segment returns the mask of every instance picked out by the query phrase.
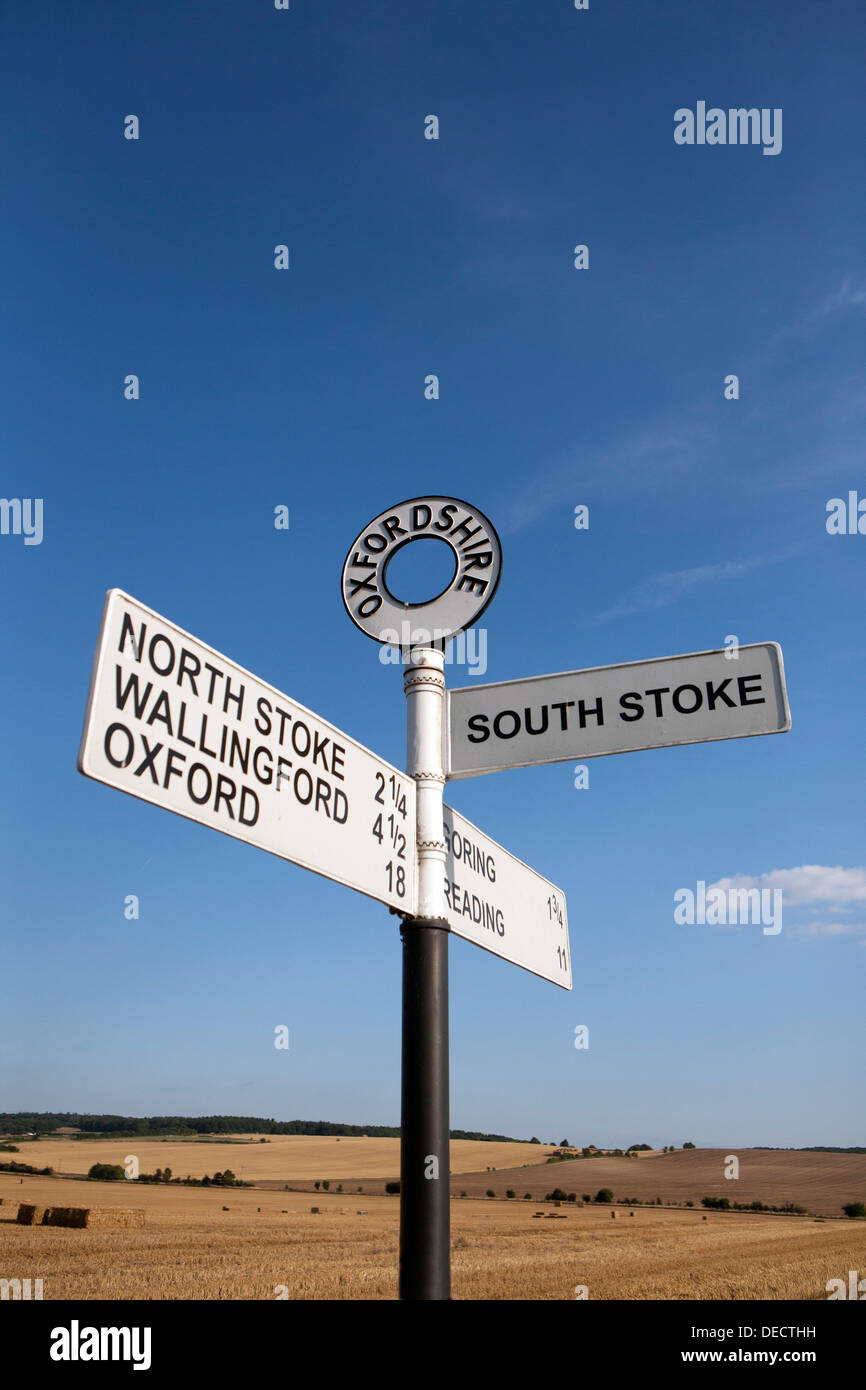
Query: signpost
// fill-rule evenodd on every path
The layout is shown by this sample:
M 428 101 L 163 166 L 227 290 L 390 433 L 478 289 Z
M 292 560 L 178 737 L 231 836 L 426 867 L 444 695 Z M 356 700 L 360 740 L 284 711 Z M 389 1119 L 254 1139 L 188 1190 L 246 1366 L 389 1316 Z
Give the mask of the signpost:
M 452 932 L 513 963 L 564 988 L 572 989 L 566 902 L 563 891 L 525 865 L 455 811 L 444 806 L 444 836 L 446 848 L 445 916 Z
M 448 696 L 448 777 L 453 779 L 507 769 L 668 746 L 783 732 L 791 728 L 780 646 L 773 642 L 739 646 L 734 661 L 730 648 L 451 690 Z
M 450 931 L 568 990 L 572 985 L 567 909 L 563 892 L 442 803 L 446 779 L 646 748 L 782 732 L 791 727 L 780 648 L 772 642 L 739 647 L 735 665 L 728 650 L 712 651 L 445 691 L 444 643 L 471 625 L 493 599 L 501 571 L 501 544 L 489 519 L 460 499 L 431 496 L 410 499 L 378 515 L 356 538 L 343 565 L 342 594 L 349 617 L 367 636 L 404 650 L 408 764 L 405 775 L 308 710 L 116 588 L 107 594 L 77 766 L 83 774 L 306 867 L 383 902 L 402 918 L 403 966 L 400 1293 L 402 1299 L 441 1300 L 450 1298 L 448 936 Z M 452 579 L 439 596 L 420 604 L 402 603 L 387 586 L 389 561 L 405 544 L 430 537 L 446 541 L 455 558 Z
M 83 774 L 329 877 L 405 913 L 415 911 L 415 788 L 412 780 L 324 720 L 116 588 L 107 594 L 93 670 L 78 765 Z

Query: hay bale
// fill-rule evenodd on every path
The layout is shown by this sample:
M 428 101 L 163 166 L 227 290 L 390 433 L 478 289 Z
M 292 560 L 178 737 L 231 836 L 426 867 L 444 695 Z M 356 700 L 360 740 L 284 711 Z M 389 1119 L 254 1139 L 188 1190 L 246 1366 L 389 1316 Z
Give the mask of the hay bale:
M 48 1226 L 58 1226 L 83 1228 L 88 1225 L 89 1209 L 81 1207 L 58 1207 L 46 1208 L 42 1218 L 42 1224 Z
M 41 1223 L 44 1217 L 45 1208 L 39 1206 L 23 1203 L 19 1205 L 16 1220 L 17 1224 L 28 1225 L 36 1225 Z
M 81 1229 L 117 1229 L 140 1228 L 145 1225 L 145 1214 L 143 1209 L 124 1208 L 120 1207 L 114 1208 L 52 1207 L 45 1210 L 41 1223 L 45 1225 Z

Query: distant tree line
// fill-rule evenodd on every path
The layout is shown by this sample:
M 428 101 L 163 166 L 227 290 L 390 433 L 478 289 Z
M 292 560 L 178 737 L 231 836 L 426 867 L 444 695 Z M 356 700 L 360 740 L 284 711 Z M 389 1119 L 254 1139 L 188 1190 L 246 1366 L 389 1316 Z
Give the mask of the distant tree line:
M 78 1128 L 86 1135 L 107 1134 L 132 1138 L 169 1135 L 188 1136 L 204 1134 L 282 1134 L 387 1137 L 400 1137 L 400 1126 L 355 1125 L 305 1120 L 277 1121 L 271 1118 L 240 1116 L 173 1116 L 135 1117 L 116 1115 L 85 1115 L 74 1113 L 16 1112 L 0 1114 L 0 1133 L 20 1135 L 31 1132 L 37 1135 L 49 1134 L 62 1127 Z M 452 1139 L 494 1142 L 518 1142 L 509 1136 L 456 1129 L 449 1132 Z
M 140 1173 L 137 1178 L 127 1180 L 145 1184 L 155 1184 L 164 1183 L 208 1187 L 213 1185 L 223 1187 L 246 1187 L 254 1185 L 239 1179 L 230 1169 L 200 1178 L 187 1177 L 183 1178 L 173 1177 L 171 1168 L 157 1169 L 155 1173 Z M 96 1163 L 90 1167 L 87 1177 L 92 1180 L 109 1181 L 127 1181 L 125 1168 L 119 1164 Z

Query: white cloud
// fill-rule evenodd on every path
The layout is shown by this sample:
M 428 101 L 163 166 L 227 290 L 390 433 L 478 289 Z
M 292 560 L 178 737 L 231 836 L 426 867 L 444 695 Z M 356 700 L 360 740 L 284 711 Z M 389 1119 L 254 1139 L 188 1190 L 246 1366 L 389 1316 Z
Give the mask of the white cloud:
M 737 876 L 721 879 L 711 886 L 721 888 L 753 888 L 782 889 L 785 905 L 790 907 L 813 902 L 842 904 L 866 902 L 866 867 L 845 868 L 841 866 L 804 865 L 796 868 L 775 870 L 759 876 Z M 838 924 L 813 924 L 829 934 L 836 934 L 852 929 Z

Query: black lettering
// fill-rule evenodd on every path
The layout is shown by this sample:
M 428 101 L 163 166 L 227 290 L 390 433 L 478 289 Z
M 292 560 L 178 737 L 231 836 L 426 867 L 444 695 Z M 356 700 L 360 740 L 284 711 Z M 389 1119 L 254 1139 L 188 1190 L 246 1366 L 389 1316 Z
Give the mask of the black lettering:
M 505 930 L 504 917 L 501 909 L 497 909 L 496 914 L 496 926 L 498 934 L 502 937 L 505 935 Z
M 166 767 L 163 784 L 163 788 L 167 788 L 172 775 L 180 775 L 179 770 L 175 769 L 174 763 L 176 758 L 182 762 L 186 762 L 186 755 L 182 754 L 178 750 L 169 748 L 167 751 Z
M 152 781 L 158 785 L 158 777 L 154 765 L 154 761 L 156 756 L 163 747 L 163 743 L 158 743 L 151 749 L 145 736 L 142 734 L 142 741 L 145 753 L 145 758 L 141 763 L 134 771 L 134 776 L 141 776 L 145 770 L 149 770 L 151 775 Z
M 114 767 L 121 768 L 127 767 L 132 760 L 134 749 L 134 738 L 131 732 L 121 723 L 112 723 L 105 732 L 104 746 L 105 756 Z M 117 760 L 113 755 L 111 749 L 112 737 L 117 730 L 123 731 L 128 741 L 126 757 Z
M 313 753 L 312 762 L 315 765 L 317 759 L 322 755 L 321 760 L 325 769 L 328 770 L 328 762 L 325 753 L 327 746 L 330 741 L 330 737 L 321 738 L 318 732 L 314 732 Z
M 367 590 L 376 595 L 377 591 L 374 577 L 370 577 L 365 579 L 358 579 L 350 578 L 349 582 L 351 586 L 350 598 L 354 598 L 358 593 Z
M 259 782 L 265 785 L 270 785 L 273 779 L 273 773 L 272 756 L 270 750 L 264 745 L 260 745 L 256 747 L 253 756 L 253 771 L 255 776 Z M 259 767 L 259 759 L 262 754 L 267 760 L 266 772 L 264 774 Z
M 624 721 L 633 722 L 643 717 L 644 711 L 641 701 L 641 695 L 636 692 L 629 692 L 620 696 L 620 705 L 625 712 L 621 712 L 619 718 Z
M 363 543 L 367 550 L 375 553 L 379 553 L 387 547 L 388 543 L 387 539 L 379 533 L 371 533 L 363 539 Z
M 524 718 L 526 731 L 532 735 L 537 735 L 544 734 L 548 728 L 548 705 L 542 706 L 542 720 L 541 727 L 537 729 L 532 726 L 531 715 L 531 707 L 526 707 L 524 711 Z
M 270 716 L 272 712 L 272 708 L 269 701 L 264 697 L 257 698 L 257 707 L 259 715 L 254 722 L 256 730 L 265 737 L 271 732 L 272 722 Z M 260 719 L 263 721 L 264 725 L 260 723 Z
M 519 732 L 521 723 L 519 714 L 512 710 L 505 710 L 498 713 L 493 722 L 493 731 L 496 736 L 500 738 L 507 739 L 513 738 Z M 514 727 L 509 734 L 504 732 L 501 727 L 501 721 L 506 718 L 511 718 L 514 722 Z
M 127 637 L 131 637 L 136 660 L 140 662 L 147 628 L 146 622 L 142 624 L 137 642 L 132 621 L 128 613 L 124 611 L 118 649 L 123 654 Z
M 408 534 L 405 528 L 400 525 L 399 518 L 393 516 L 384 520 L 382 524 L 384 530 L 387 534 L 389 539 L 389 543 L 394 540 L 396 535 L 404 535 Z
M 194 740 L 185 737 L 184 733 L 187 705 L 181 701 L 179 726 L 177 733 L 177 738 L 189 746 L 194 746 Z
M 600 728 L 604 724 L 603 713 L 603 702 L 600 696 L 596 702 L 595 706 L 590 709 L 586 709 L 585 702 L 581 699 L 578 700 L 578 710 L 579 726 L 582 730 L 586 725 L 586 720 L 590 717 L 596 718 Z
M 340 780 L 344 780 L 344 775 L 343 771 L 345 754 L 345 747 L 334 742 L 332 746 L 331 769 L 331 773 Z
M 574 706 L 574 700 L 565 702 L 557 702 L 552 704 L 551 708 L 560 711 L 560 727 L 563 732 L 567 727 L 567 709 Z
M 416 530 L 426 529 L 429 525 L 432 515 L 430 507 L 425 504 L 416 505 L 412 507 L 411 520 L 412 530 Z M 423 512 L 425 514 L 423 520 L 419 520 L 419 514 Z
M 383 600 L 379 594 L 372 596 L 367 596 L 357 610 L 357 615 L 364 617 L 368 617 L 376 613 L 381 606 Z
M 463 532 L 464 536 L 464 543 L 469 541 L 473 536 L 478 534 L 482 529 L 480 524 L 470 529 L 470 523 L 475 519 L 470 513 L 460 524 L 454 527 L 450 534 L 451 538 L 454 539 Z
M 314 789 L 313 781 L 306 769 L 302 768 L 295 772 L 293 787 L 296 799 L 303 805 L 308 805 L 312 800 Z M 307 794 L 303 796 L 299 788 L 301 779 L 304 778 L 306 782 Z
M 308 726 L 302 721 L 298 721 L 293 725 L 291 741 L 294 750 L 300 757 L 306 757 L 309 753 L 312 742 L 312 737 Z M 298 742 L 299 730 L 302 734 L 305 742 L 303 747 L 299 747 Z
M 205 743 L 207 727 L 207 715 L 203 713 L 198 746 L 200 751 L 214 758 L 217 756 L 216 751 L 208 748 Z
M 187 780 L 187 789 L 190 797 L 196 804 L 201 805 L 209 801 L 211 792 L 212 782 L 210 773 L 206 766 L 200 763 L 194 763 L 189 770 Z M 203 796 L 200 797 L 196 795 L 193 787 L 193 779 L 196 772 L 200 772 L 204 773 L 206 780 L 206 790 Z
M 315 811 L 318 812 L 321 806 L 324 810 L 327 819 L 331 817 L 328 808 L 331 792 L 331 787 L 329 783 L 322 778 L 317 778 L 316 782 L 315 803 Z
M 746 697 L 756 692 L 748 688 L 748 682 L 757 682 L 757 689 L 760 690 L 761 686 L 761 675 L 751 675 L 747 677 L 738 677 L 738 685 L 741 705 L 746 705 L 762 703 L 767 703 L 763 695 L 756 699 L 750 699 Z
M 236 731 L 232 731 L 230 751 L 228 763 L 230 767 L 234 767 L 236 759 L 244 775 L 248 772 L 251 742 L 248 736 L 243 742 Z
M 655 705 L 655 713 L 657 717 L 661 717 L 663 713 L 661 697 L 664 693 L 669 693 L 670 688 L 666 687 L 648 690 L 644 693 L 648 696 L 653 696 Z
M 229 778 L 223 774 L 218 774 L 214 806 L 214 812 L 218 813 L 221 799 L 225 801 L 229 817 L 234 820 L 234 814 L 231 803 L 237 792 L 236 784 Z M 230 792 L 224 789 L 224 787 L 230 788 Z
M 348 818 L 349 809 L 349 805 L 346 793 L 337 787 L 334 791 L 332 811 L 334 823 L 345 824 Z
M 464 574 L 461 577 L 456 586 L 457 590 L 467 590 L 472 593 L 483 594 L 488 585 L 488 581 Z
M 184 675 L 188 676 L 193 695 L 197 695 L 197 687 L 194 679 L 201 672 L 201 663 L 198 657 L 186 648 L 182 648 L 178 670 L 177 681 L 179 687 L 182 683 Z M 190 669 L 189 663 L 195 663 L 195 670 Z
M 277 705 L 276 712 L 280 717 L 280 727 L 278 741 L 281 747 L 284 741 L 284 732 L 286 722 L 291 720 L 292 716 Z
M 674 707 L 678 712 L 686 714 L 694 713 L 701 708 L 703 701 L 703 694 L 699 687 L 691 684 L 685 684 L 675 689 L 672 696 L 672 700 Z M 684 707 L 682 703 L 682 694 L 685 690 L 693 692 L 695 699 L 695 703 L 690 707 Z
M 715 689 L 711 680 L 706 681 L 707 701 L 707 706 L 709 710 L 715 710 L 717 701 L 721 700 L 725 705 L 732 708 L 736 707 L 735 702 L 725 692 L 725 687 L 730 684 L 731 677 L 724 679 Z
M 438 515 L 439 519 L 434 523 L 434 528 L 443 531 L 448 531 L 452 525 L 453 515 L 457 510 L 456 505 L 449 504 L 440 508 Z
M 242 719 L 245 688 L 241 683 L 238 693 L 232 693 L 231 686 L 231 680 L 230 676 L 226 678 L 226 686 L 223 703 L 223 713 L 227 714 L 227 706 L 229 701 L 235 702 L 237 706 L 236 718 L 240 720 Z
M 467 741 L 474 743 L 481 743 L 487 740 L 490 735 L 487 716 L 483 715 L 474 715 L 468 719 L 467 725 L 473 732 L 467 735 Z
M 486 568 L 493 564 L 493 552 L 490 550 L 486 550 L 472 557 L 465 561 L 465 569 L 476 568 Z
M 212 665 L 208 662 L 204 662 L 205 667 L 211 674 L 211 679 L 207 699 L 207 703 L 213 703 L 215 684 L 217 678 L 223 678 L 223 673 L 217 668 Z
M 240 823 L 250 826 L 257 822 L 260 807 L 257 795 L 254 790 L 246 786 L 242 788 L 240 804 L 238 811 L 238 818 Z M 249 796 L 254 801 L 254 814 L 248 819 L 244 813 L 246 800 Z
M 162 634 L 156 634 L 150 641 L 148 652 L 150 665 L 159 674 L 163 676 L 170 674 L 174 666 L 176 655 L 173 645 L 170 640 Z M 169 661 L 165 669 L 159 667 L 155 658 L 155 649 L 158 643 L 164 643 L 168 649 Z
M 161 691 L 146 722 L 150 727 L 155 721 L 163 722 L 169 735 L 173 737 L 173 730 L 167 691 Z
M 293 765 L 291 761 L 279 755 L 277 761 L 277 774 L 275 786 L 275 790 L 279 793 L 281 780 L 290 781 L 288 773 L 282 771 L 283 767 L 290 769 Z
M 355 552 L 351 564 L 350 568 L 359 568 L 376 569 L 378 565 L 378 561 L 372 560 L 365 556 L 361 556 L 359 552 Z
M 133 692 L 133 705 L 136 718 L 141 720 L 146 705 L 153 688 L 153 683 L 149 681 L 142 696 L 140 693 L 138 673 L 130 673 L 125 690 L 121 690 L 122 667 L 117 664 L 116 671 L 116 707 L 123 711 L 131 689 Z

